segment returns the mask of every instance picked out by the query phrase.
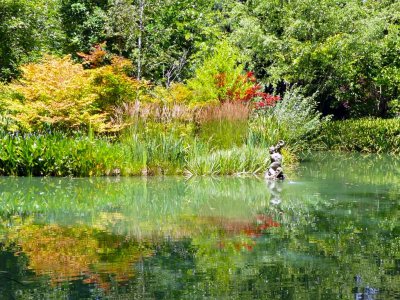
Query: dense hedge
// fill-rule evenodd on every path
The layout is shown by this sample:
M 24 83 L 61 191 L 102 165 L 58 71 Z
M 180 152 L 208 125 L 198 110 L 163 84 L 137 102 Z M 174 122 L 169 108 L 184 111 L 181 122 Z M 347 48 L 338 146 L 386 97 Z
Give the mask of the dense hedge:
M 381 153 L 387 152 L 390 153 L 400 153 L 400 119 L 377 119 L 367 118 L 365 119 L 349 120 L 328 122 L 324 125 L 318 138 L 314 142 L 314 146 L 322 147 L 323 149 L 347 151 L 372 152 Z

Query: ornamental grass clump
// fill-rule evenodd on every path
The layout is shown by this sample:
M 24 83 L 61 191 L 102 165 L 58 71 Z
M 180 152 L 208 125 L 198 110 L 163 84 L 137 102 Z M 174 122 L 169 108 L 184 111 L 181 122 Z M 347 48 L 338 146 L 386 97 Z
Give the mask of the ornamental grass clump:
M 250 113 L 250 108 L 248 103 L 237 101 L 235 102 L 225 102 L 218 105 L 212 105 L 207 107 L 203 107 L 196 111 L 196 116 L 195 116 L 197 128 L 196 132 L 198 137 L 202 142 L 210 144 L 213 148 L 220 149 L 226 149 L 237 146 L 241 146 L 245 143 L 247 134 L 248 120 Z
M 133 169 L 127 170 L 128 173 L 146 175 L 177 174 L 182 174 L 188 147 L 184 139 L 172 131 L 167 133 L 159 132 L 151 132 L 143 134 L 137 132 L 133 132 L 130 134 L 126 134 L 120 142 L 124 145 L 125 159 L 130 162 Z

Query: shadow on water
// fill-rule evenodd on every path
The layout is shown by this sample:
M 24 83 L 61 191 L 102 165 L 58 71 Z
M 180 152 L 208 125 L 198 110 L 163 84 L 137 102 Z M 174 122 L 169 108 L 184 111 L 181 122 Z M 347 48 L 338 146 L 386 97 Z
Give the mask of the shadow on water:
M 189 299 L 217 298 L 244 299 L 398 299 L 400 295 L 400 215 L 398 161 L 390 157 L 360 156 L 351 157 L 331 154 L 315 154 L 312 158 L 300 166 L 297 173 L 284 181 L 268 181 L 256 178 L 193 178 L 189 181 L 175 177 L 74 179 L 68 178 L 0 178 L 0 299 Z

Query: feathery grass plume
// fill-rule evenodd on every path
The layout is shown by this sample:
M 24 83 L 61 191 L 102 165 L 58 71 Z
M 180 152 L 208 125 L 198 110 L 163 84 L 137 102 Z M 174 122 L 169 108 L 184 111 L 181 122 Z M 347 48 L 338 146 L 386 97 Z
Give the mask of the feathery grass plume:
M 218 105 L 213 105 L 200 108 L 196 113 L 197 134 L 201 141 L 210 143 L 214 148 L 221 149 L 227 149 L 236 146 L 241 146 L 246 141 L 247 131 L 247 124 L 250 112 L 249 104 L 242 102 L 225 102 Z

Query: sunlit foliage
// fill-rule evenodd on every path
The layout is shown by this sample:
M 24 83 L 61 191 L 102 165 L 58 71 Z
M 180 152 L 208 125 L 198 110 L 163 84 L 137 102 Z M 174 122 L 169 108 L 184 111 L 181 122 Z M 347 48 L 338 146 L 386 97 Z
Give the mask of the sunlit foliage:
M 90 128 L 96 132 L 113 131 L 121 130 L 121 126 L 114 126 L 110 117 L 115 107 L 125 102 L 133 102 L 137 100 L 144 100 L 147 84 L 131 78 L 124 73 L 124 66 L 131 64 L 119 58 L 114 58 L 113 64 L 91 70 L 85 70 L 81 64 L 74 63 L 69 56 L 60 59 L 50 56 L 46 56 L 41 63 L 33 63 L 25 65 L 22 69 L 24 75 L 20 80 L 16 80 L 10 84 L 1 87 L 0 104 L 4 116 L 3 124 L 8 130 L 15 131 L 19 130 L 27 132 L 36 131 L 42 131 L 47 129 L 86 130 Z

